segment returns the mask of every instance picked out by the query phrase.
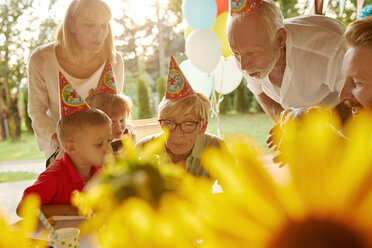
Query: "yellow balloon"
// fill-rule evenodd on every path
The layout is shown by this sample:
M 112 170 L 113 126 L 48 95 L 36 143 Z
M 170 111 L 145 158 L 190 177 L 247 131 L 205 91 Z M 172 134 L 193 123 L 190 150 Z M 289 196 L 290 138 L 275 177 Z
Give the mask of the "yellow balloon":
M 217 34 L 220 39 L 222 46 L 222 55 L 225 57 L 232 55 L 232 51 L 230 49 L 228 45 L 226 30 L 226 23 L 228 15 L 228 11 L 226 11 L 217 16 L 217 17 L 215 21 L 213 27 L 212 25 L 212 30 Z
M 187 39 L 187 38 L 189 35 L 193 30 L 188 24 L 184 31 L 184 37 L 186 41 Z

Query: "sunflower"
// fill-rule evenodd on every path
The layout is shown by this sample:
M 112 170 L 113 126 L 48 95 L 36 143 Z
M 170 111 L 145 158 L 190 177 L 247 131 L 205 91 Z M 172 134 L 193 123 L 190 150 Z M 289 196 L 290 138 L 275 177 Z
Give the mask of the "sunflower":
M 72 199 L 74 205 L 78 207 L 82 214 L 90 215 L 92 217 L 81 224 L 80 228 L 83 234 L 96 233 L 101 247 L 159 247 L 163 248 L 170 247 L 192 247 L 194 242 L 200 238 L 200 234 L 198 230 L 202 229 L 201 224 L 195 213 L 195 205 L 191 199 L 193 195 L 192 192 L 198 190 L 211 191 L 212 182 L 201 179 L 199 180 L 187 174 L 180 168 L 166 163 L 155 156 L 164 146 L 164 139 L 159 139 L 146 145 L 143 149 L 135 150 L 132 143 L 124 143 L 124 153 L 120 158 L 111 160 L 105 165 L 100 174 L 87 185 L 86 192 L 75 192 Z
M 219 179 L 225 193 L 206 198 L 198 198 L 200 207 L 205 210 L 200 217 L 205 225 L 203 229 L 204 247 L 236 247 L 289 248 L 319 247 L 323 248 L 344 247 L 363 248 L 372 246 L 372 149 L 371 145 L 372 129 L 372 114 L 365 112 L 358 115 L 345 128 L 346 139 L 337 131 L 340 127 L 340 121 L 327 111 L 316 111 L 307 115 L 301 120 L 291 120 L 283 128 L 284 132 L 281 148 L 283 157 L 288 164 L 290 176 L 287 181 L 277 183 L 274 177 L 268 173 L 262 164 L 260 156 L 247 138 L 232 138 L 226 141 L 229 151 L 222 151 L 212 148 L 203 154 L 204 162 L 210 174 Z M 226 155 L 230 151 L 235 156 L 236 161 L 231 161 Z
M 36 247 L 46 247 L 48 243 L 44 240 L 35 240 L 31 238 L 32 235 L 36 229 L 38 221 L 37 214 L 39 210 L 40 198 L 36 195 L 31 194 L 25 198 L 24 202 L 20 211 L 20 214 L 24 219 L 17 224 L 19 225 L 9 225 L 6 220 L 5 215 L 0 214 L 0 247 L 12 248 L 21 247 L 27 248 Z

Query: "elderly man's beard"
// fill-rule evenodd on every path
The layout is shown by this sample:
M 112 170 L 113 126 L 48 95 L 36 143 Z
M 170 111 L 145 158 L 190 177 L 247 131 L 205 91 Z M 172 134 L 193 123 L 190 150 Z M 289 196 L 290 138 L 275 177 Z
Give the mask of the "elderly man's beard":
M 250 68 L 244 71 L 249 75 L 250 74 L 255 74 L 252 76 L 258 79 L 263 79 L 269 76 L 269 75 L 275 66 L 279 58 L 280 54 L 280 48 L 276 41 L 275 39 L 272 46 L 272 51 L 270 63 L 265 67 L 260 69 L 256 68 Z
M 354 115 L 358 114 L 358 113 L 363 107 L 358 101 L 354 100 L 345 100 L 344 102 L 346 106 L 347 106 L 352 109 L 351 110 L 352 114 Z

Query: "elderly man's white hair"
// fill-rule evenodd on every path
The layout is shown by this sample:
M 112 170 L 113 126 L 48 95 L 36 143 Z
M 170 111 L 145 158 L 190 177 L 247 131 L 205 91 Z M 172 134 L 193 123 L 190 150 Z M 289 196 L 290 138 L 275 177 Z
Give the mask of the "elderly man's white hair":
M 277 31 L 282 28 L 284 28 L 283 17 L 283 16 L 280 10 L 275 3 L 271 0 L 263 0 L 263 3 L 261 7 L 255 11 L 249 14 L 242 13 L 240 14 L 234 14 L 233 16 L 229 15 L 227 22 L 227 34 L 229 37 L 231 29 L 233 23 L 237 22 L 238 23 L 242 22 L 246 16 L 254 14 L 261 13 L 262 17 L 263 17 L 265 22 L 264 24 L 269 33 L 269 35 L 272 42 L 276 36 Z

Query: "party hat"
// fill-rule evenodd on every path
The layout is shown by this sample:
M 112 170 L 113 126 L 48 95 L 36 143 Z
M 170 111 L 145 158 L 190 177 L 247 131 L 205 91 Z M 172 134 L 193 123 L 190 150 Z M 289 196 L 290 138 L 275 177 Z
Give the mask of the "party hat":
M 117 90 L 115 82 L 114 75 L 110 61 L 111 60 L 107 60 L 99 80 L 98 86 L 97 87 L 95 93 L 100 94 L 106 94 L 104 93 L 113 94 L 117 94 Z
M 230 0 L 230 14 L 233 15 L 243 14 L 243 13 L 247 14 L 251 13 L 262 6 L 263 2 L 263 0 Z
M 173 99 L 180 98 L 184 97 L 188 95 L 194 94 L 194 92 L 192 88 L 183 74 L 172 55 L 171 54 L 169 69 L 167 87 L 165 97 L 167 99 Z
M 59 76 L 60 96 L 61 118 L 72 114 L 89 108 L 89 107 L 82 98 L 72 86 L 61 72 L 59 72 Z

